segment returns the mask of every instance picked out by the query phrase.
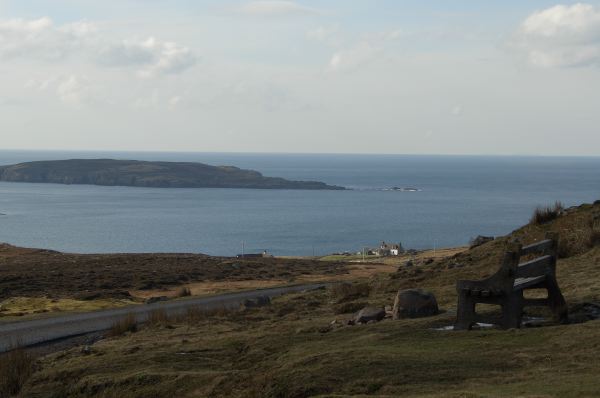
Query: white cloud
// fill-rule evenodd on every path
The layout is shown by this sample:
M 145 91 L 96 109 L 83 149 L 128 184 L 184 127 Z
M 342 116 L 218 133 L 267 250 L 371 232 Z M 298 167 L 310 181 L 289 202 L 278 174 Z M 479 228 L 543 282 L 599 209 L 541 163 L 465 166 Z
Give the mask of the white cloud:
M 578 3 L 570 6 L 564 5 L 558 5 L 534 13 L 524 20 L 516 34 L 513 44 L 517 49 L 524 52 L 529 62 L 535 66 L 544 67 L 568 67 L 594 65 L 600 67 L 600 9 L 588 4 Z
M 374 46 L 368 42 L 362 41 L 353 47 L 335 52 L 332 56 L 329 62 L 329 68 L 334 71 L 352 70 L 375 59 L 383 51 L 379 48 Z
M 182 72 L 191 67 L 197 62 L 197 58 L 189 48 L 173 42 L 163 42 L 151 37 L 143 41 L 124 41 L 118 44 L 108 46 L 102 49 L 99 54 L 99 62 L 105 65 L 112 66 L 136 66 L 141 68 L 138 72 L 141 77 L 152 77 L 161 74 L 174 74 Z
M 151 37 L 142 41 L 125 40 L 119 43 L 100 37 L 98 28 L 95 24 L 84 21 L 58 26 L 50 19 L 46 17 L 32 20 L 14 19 L 6 21 L 0 21 L 0 59 L 8 60 L 18 58 L 51 61 L 60 61 L 70 56 L 77 56 L 85 60 L 92 60 L 103 66 L 109 66 L 138 67 L 138 74 L 142 77 L 151 77 L 163 74 L 175 74 L 185 71 L 196 63 L 197 58 L 190 48 L 181 45 L 173 42 L 163 41 Z
M 96 26 L 87 22 L 79 22 L 56 27 L 50 18 L 45 17 L 31 20 L 15 19 L 0 21 L 0 58 L 4 59 L 19 58 L 31 58 L 49 60 L 61 60 L 75 51 L 81 49 L 86 38 L 96 32 Z
M 339 26 L 335 25 L 333 26 L 325 27 L 321 26 L 310 30 L 305 33 L 307 38 L 333 46 L 337 46 L 341 43 Z
M 41 91 L 46 91 L 56 80 L 56 78 L 48 78 L 50 79 L 45 79 L 41 80 L 31 79 L 27 81 L 24 85 L 25 90 L 26 89 L 35 89 Z
M 329 69 L 335 71 L 348 70 L 352 70 L 376 60 L 380 60 L 386 58 L 393 58 L 397 51 L 394 47 L 396 41 L 404 36 L 402 30 L 390 30 L 386 31 L 373 32 L 365 34 L 352 46 L 345 48 L 338 49 L 331 57 L 329 61 Z M 324 30 L 312 31 L 312 37 L 319 38 L 323 37 L 326 39 L 330 31 Z
M 237 8 L 237 12 L 243 14 L 254 16 L 268 17 L 283 16 L 293 16 L 304 15 L 319 14 L 318 10 L 303 6 L 293 1 L 266 0 L 262 1 L 251 1 Z
M 56 92 L 60 100 L 67 104 L 78 106 L 94 101 L 94 95 L 88 79 L 85 76 L 81 77 L 73 75 L 63 79 L 58 83 Z
M 451 114 L 455 116 L 459 116 L 461 115 L 463 110 L 462 105 L 458 104 L 452 108 Z
M 181 102 L 182 101 L 182 97 L 178 96 L 173 96 L 175 97 L 171 97 L 168 102 L 171 109 L 176 108 Z
M 34 90 L 40 93 L 50 94 L 54 98 L 65 104 L 78 108 L 84 105 L 88 105 L 104 103 L 108 103 L 100 93 L 98 86 L 92 83 L 92 79 L 85 75 L 77 75 L 74 74 L 65 76 L 56 76 L 40 80 L 36 79 L 30 79 L 24 84 L 24 88 L 28 90 Z

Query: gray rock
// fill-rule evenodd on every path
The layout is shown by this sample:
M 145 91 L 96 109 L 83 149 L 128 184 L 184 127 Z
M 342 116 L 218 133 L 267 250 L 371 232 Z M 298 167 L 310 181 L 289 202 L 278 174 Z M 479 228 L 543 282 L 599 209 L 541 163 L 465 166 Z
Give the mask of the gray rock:
M 471 240 L 470 244 L 470 248 L 473 248 L 484 244 L 494 240 L 494 237 L 480 235 L 475 238 Z
M 373 307 L 369 306 L 362 309 L 355 314 L 354 319 L 354 323 L 368 323 L 369 321 L 373 321 L 377 322 L 382 320 L 386 314 L 384 308 L 380 307 Z
M 397 293 L 392 311 L 393 315 L 393 319 L 412 318 L 426 317 L 438 314 L 439 312 L 436 298 L 432 293 L 424 291 L 420 289 L 411 289 L 407 290 L 401 290 Z

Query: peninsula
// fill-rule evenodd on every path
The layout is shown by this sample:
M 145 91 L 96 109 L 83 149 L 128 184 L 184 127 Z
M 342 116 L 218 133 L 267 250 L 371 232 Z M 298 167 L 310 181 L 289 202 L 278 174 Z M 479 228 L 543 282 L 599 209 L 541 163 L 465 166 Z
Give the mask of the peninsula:
M 106 186 L 124 186 L 170 188 L 232 188 L 277 189 L 334 190 L 344 190 L 344 187 L 334 186 L 315 181 L 294 181 L 276 177 L 266 177 L 257 171 L 241 169 L 233 166 L 214 166 L 201 163 L 102 159 L 72 159 L 68 160 L 36 161 L 4 166 L 0 166 L 0 181 L 15 182 L 99 185 Z

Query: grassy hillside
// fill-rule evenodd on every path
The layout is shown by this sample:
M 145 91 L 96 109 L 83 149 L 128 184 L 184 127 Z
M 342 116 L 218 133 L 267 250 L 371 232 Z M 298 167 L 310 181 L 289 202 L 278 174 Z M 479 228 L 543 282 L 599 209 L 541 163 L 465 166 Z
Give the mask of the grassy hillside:
M 600 300 L 600 249 L 593 238 L 600 210 L 600 203 L 571 209 L 545 225 L 527 225 L 506 237 L 425 265 L 402 268 L 397 273 L 375 276 L 359 282 L 352 295 L 335 288 L 280 297 L 270 307 L 219 314 L 190 314 L 179 319 L 161 319 L 137 332 L 100 341 L 87 350 L 77 348 L 47 356 L 39 361 L 37 370 L 24 387 L 23 397 L 161 397 L 171 395 L 183 397 L 294 397 L 324 396 L 505 397 L 600 397 L 600 321 L 506 331 L 488 330 L 458 332 L 435 329 L 453 324 L 456 299 L 454 288 L 457 279 L 483 277 L 496 271 L 506 242 L 517 237 L 526 244 L 542 238 L 546 230 L 559 231 L 563 240 L 557 278 L 576 321 L 582 321 L 581 304 Z M 384 321 L 376 324 L 344 326 L 353 310 L 366 304 L 391 305 L 397 288 L 424 288 L 435 292 L 443 312 L 437 316 L 418 320 Z

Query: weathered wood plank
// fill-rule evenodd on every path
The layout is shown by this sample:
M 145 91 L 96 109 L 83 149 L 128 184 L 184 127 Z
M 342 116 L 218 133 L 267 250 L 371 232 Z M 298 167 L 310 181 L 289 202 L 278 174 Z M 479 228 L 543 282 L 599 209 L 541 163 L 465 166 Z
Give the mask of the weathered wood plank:
M 523 247 L 520 254 L 523 256 L 530 254 L 544 252 L 553 248 L 554 244 L 554 241 L 550 239 L 548 239 Z
M 518 265 L 516 272 L 516 278 L 536 277 L 537 276 L 549 274 L 553 274 L 554 256 L 546 255 L 527 262 Z
M 546 279 L 546 275 L 542 275 L 540 276 L 519 278 L 515 279 L 514 286 L 514 290 L 521 290 L 535 285 L 545 280 Z

